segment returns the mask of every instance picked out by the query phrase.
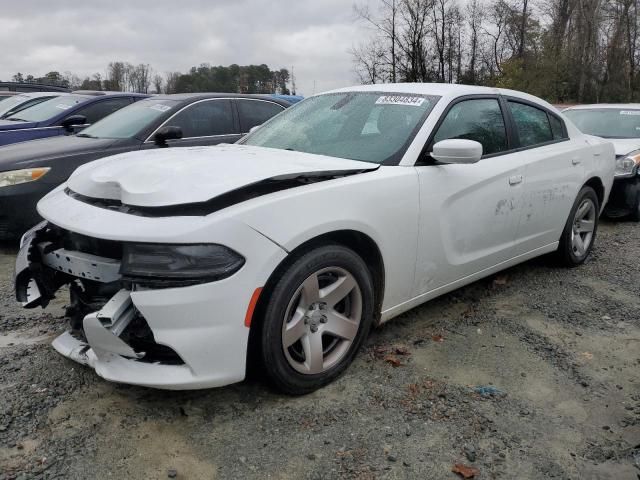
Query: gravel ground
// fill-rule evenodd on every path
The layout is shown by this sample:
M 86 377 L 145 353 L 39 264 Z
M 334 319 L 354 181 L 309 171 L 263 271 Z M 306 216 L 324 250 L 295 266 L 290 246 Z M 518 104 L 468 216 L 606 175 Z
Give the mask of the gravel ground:
M 638 480 L 640 474 L 640 225 L 602 222 L 595 253 L 586 265 L 575 269 L 556 268 L 548 258 L 532 261 L 416 308 L 375 331 L 351 368 L 334 384 L 306 397 L 292 398 L 275 394 L 257 380 L 219 389 L 194 392 L 166 392 L 106 383 L 89 370 L 57 355 L 47 343 L 64 328 L 61 299 L 45 310 L 22 311 L 13 301 L 11 283 L 14 249 L 0 249 L 0 479 L 171 478 L 448 479 L 462 478 L 451 471 L 456 463 L 477 469 L 476 479 L 595 479 Z

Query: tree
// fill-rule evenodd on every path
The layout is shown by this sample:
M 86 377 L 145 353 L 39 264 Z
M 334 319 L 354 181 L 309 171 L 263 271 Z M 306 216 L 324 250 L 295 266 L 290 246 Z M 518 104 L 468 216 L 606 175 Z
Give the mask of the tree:
M 153 78 L 153 84 L 155 92 L 156 93 L 162 93 L 163 83 L 164 85 L 164 80 L 162 76 L 158 74 L 155 74 Z
M 368 27 L 369 37 L 350 50 L 358 79 L 364 83 L 392 81 L 394 70 L 398 81 L 422 82 L 427 81 L 457 82 L 508 87 L 527 91 L 556 102 L 636 101 L 640 95 L 640 0 L 488 0 L 371 0 L 367 8 L 356 6 L 356 14 Z

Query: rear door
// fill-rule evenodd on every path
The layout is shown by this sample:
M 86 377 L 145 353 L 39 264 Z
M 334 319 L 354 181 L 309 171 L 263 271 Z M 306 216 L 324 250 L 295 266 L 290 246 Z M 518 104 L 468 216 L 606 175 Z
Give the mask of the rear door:
M 523 254 L 558 241 L 583 180 L 584 173 L 583 160 L 590 154 L 588 145 L 581 139 L 570 139 L 563 121 L 559 116 L 539 105 L 516 98 L 505 98 L 514 127 L 514 136 L 518 153 L 525 165 L 525 174 L 526 182 L 524 187 L 523 206 L 516 239 L 515 254 Z
M 447 139 L 466 139 L 478 141 L 483 145 L 483 158 L 476 164 L 440 164 L 431 162 L 417 167 L 420 184 L 420 228 L 415 295 L 427 293 L 504 262 L 513 256 L 513 247 L 520 216 L 524 176 L 524 159 L 513 151 L 509 134 L 510 128 L 504 105 L 496 95 L 462 97 L 455 100 L 446 110 L 435 129 L 426 151 L 430 152 L 436 142 Z
M 285 109 L 282 105 L 267 100 L 253 99 L 234 99 L 237 107 L 242 135 L 249 133 L 250 129 L 254 127 L 262 124 Z

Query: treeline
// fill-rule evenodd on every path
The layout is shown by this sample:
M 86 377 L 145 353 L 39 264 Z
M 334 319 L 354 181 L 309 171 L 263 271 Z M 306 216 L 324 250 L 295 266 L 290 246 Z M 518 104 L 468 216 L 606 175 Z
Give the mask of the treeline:
M 378 0 L 374 9 L 355 5 L 355 12 L 371 29 L 371 36 L 351 51 L 357 73 L 363 83 L 402 82 L 446 82 L 496 86 L 526 91 L 554 102 L 613 102 L 640 101 L 640 16 L 640 0 L 468 0 L 465 4 L 454 0 Z
M 112 62 L 107 66 L 105 74 L 96 73 L 82 79 L 73 73 L 52 71 L 41 77 L 19 73 L 13 76 L 12 80 L 17 82 L 38 83 L 65 87 L 70 89 L 117 91 L 126 91 L 142 93 L 170 93 L 203 92 L 248 93 L 262 94 L 267 93 L 295 94 L 295 80 L 287 69 L 271 70 L 266 64 L 242 66 L 234 64 L 229 66 L 213 66 L 206 64 L 191 68 L 188 73 L 172 72 L 162 75 L 156 72 L 147 64 L 134 65 L 126 62 Z

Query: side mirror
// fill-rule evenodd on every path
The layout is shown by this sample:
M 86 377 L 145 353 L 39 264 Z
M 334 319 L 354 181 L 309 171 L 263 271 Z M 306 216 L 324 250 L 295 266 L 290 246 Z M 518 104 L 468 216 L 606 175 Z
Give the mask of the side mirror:
M 76 128 L 81 127 L 86 127 L 87 118 L 82 115 L 72 115 L 61 121 L 61 126 L 70 133 L 74 132 Z
M 253 133 L 255 131 L 260 128 L 261 125 L 256 125 L 252 127 L 251 127 L 249 131 L 249 133 Z
M 464 139 L 448 139 L 437 142 L 433 147 L 433 150 L 430 154 L 432 158 L 441 163 L 454 164 L 471 164 L 476 163 L 481 159 L 483 151 L 482 145 L 476 141 Z
M 159 147 L 168 147 L 167 140 L 174 140 L 183 138 L 183 133 L 181 128 L 176 126 L 164 126 L 155 133 L 153 137 L 155 145 Z

